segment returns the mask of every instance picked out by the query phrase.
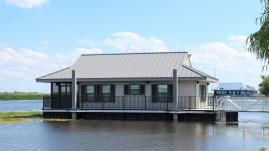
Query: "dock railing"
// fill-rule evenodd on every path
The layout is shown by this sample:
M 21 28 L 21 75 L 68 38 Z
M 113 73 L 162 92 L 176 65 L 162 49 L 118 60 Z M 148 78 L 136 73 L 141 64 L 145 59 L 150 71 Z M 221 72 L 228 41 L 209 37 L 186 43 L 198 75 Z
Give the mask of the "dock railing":
M 269 112 L 269 97 L 247 97 L 239 97 L 221 96 L 223 97 L 218 97 L 215 102 L 217 104 L 216 107 L 217 110 L 236 111 L 241 112 Z

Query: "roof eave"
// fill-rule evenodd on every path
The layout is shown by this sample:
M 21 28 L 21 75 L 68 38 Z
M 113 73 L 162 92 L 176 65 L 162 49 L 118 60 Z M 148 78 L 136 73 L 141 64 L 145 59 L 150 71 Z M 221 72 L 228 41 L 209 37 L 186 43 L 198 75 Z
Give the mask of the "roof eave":
M 68 79 L 41 79 L 37 78 L 36 81 L 37 82 L 41 83 L 45 83 L 58 82 L 72 82 L 72 79 L 66 78 Z
M 132 77 L 130 78 L 78 78 L 77 81 L 80 82 L 87 82 L 104 81 L 112 82 L 129 81 L 170 81 L 174 79 L 171 77 Z M 178 77 L 178 80 L 186 81 L 193 80 L 199 80 L 206 81 L 212 83 L 214 83 L 218 81 L 217 79 L 214 79 L 206 77 Z M 44 83 L 59 82 L 72 82 L 72 80 L 71 78 L 55 79 L 42 79 L 38 78 L 37 77 L 36 82 Z
M 212 77 L 207 77 L 207 81 L 210 83 L 216 83 L 220 80 L 219 79 Z

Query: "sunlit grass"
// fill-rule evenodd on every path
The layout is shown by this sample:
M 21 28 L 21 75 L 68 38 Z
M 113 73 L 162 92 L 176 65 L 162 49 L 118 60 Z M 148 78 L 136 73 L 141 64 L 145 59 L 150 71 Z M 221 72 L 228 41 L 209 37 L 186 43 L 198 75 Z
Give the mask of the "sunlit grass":
M 36 112 L 30 111 L 28 112 L 0 112 L 0 124 L 7 124 L 24 123 L 34 121 L 40 119 L 41 119 L 42 115 L 42 112 Z
M 52 122 L 62 122 L 71 121 L 71 119 L 60 119 L 54 118 L 50 118 L 48 119 L 43 119 L 43 121 Z
M 28 112 L 0 112 L 0 124 L 17 124 L 21 123 L 36 122 L 63 122 L 70 121 L 70 119 L 66 119 L 48 118 L 49 119 L 42 118 L 42 112 L 34 111 L 30 111 Z

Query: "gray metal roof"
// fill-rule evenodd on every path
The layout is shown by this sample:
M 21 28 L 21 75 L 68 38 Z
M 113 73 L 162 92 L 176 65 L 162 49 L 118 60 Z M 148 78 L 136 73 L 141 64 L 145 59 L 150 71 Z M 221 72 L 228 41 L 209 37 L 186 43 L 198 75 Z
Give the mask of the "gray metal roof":
M 190 63 L 183 60 L 189 59 L 187 52 L 157 52 L 153 53 L 130 53 L 108 54 L 89 54 L 81 55 L 79 58 L 71 67 L 63 69 L 59 71 L 37 78 L 37 81 L 48 80 L 71 79 L 71 70 L 76 70 L 76 77 L 79 79 L 124 79 L 137 78 L 135 79 L 144 78 L 171 78 L 173 75 L 173 69 L 177 69 L 177 74 L 179 78 L 210 78 L 214 80 L 218 80 L 217 79 L 206 74 L 191 67 Z

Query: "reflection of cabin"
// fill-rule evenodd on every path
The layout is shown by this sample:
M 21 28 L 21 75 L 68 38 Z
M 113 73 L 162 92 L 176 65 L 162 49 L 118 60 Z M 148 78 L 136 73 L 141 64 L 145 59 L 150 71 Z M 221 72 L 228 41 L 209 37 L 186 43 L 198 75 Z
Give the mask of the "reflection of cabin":
M 241 97 L 252 96 L 256 94 L 257 94 L 257 92 L 255 88 L 247 85 L 243 85 L 242 83 L 219 83 L 217 87 L 213 88 L 214 94 L 216 96 L 228 96 Z
M 167 111 L 174 111 L 188 109 L 198 109 L 208 107 L 207 91 L 209 83 L 217 82 L 216 78 L 195 69 L 191 65 L 188 53 L 184 52 L 160 52 L 156 53 L 137 53 L 103 54 L 97 54 L 81 55 L 77 61 L 72 66 L 41 77 L 36 79 L 38 82 L 51 83 L 51 96 L 44 99 L 43 113 L 50 113 L 60 114 L 60 112 L 111 112 L 111 110 L 122 113 L 129 112 L 141 112 L 146 113 L 146 111 L 154 112 Z

